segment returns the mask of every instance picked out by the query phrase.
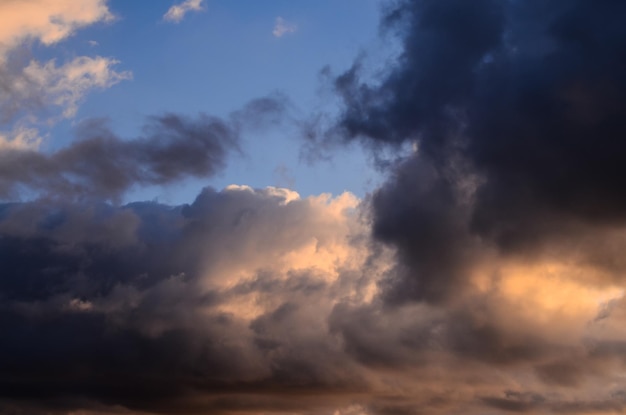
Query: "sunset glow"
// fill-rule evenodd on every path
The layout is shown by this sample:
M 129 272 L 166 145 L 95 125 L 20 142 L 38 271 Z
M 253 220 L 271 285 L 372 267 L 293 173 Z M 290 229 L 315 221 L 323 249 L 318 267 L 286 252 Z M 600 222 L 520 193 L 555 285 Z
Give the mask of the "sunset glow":
M 626 2 L 618 0 L 391 0 L 242 1 L 228 0 L 0 0 L 0 415 L 377 415 L 624 414 L 626 405 Z

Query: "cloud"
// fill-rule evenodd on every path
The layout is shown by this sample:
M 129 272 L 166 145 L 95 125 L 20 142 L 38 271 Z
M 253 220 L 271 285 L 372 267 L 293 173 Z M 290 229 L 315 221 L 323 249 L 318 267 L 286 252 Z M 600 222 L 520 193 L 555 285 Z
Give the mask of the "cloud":
M 171 22 L 178 23 L 183 20 L 186 14 L 192 11 L 200 11 L 204 10 L 203 5 L 203 0 L 186 0 L 179 4 L 176 4 L 170 7 L 163 17 L 163 20 Z
M 330 405 L 310 398 L 307 391 L 331 390 L 338 386 L 352 390 L 360 369 L 344 357 L 339 343 L 325 333 L 325 319 L 337 301 L 370 302 L 375 292 L 374 279 L 378 266 L 367 250 L 366 228 L 354 211 L 359 200 L 349 194 L 303 198 L 288 189 L 254 189 L 244 186 L 232 186 L 219 192 L 206 188 L 192 204 L 172 207 L 151 203 L 137 203 L 117 208 L 106 204 L 72 204 L 41 201 L 3 205 L 0 226 L 3 237 L 0 244 L 9 255 L 0 257 L 1 268 L 11 267 L 11 276 L 1 278 L 0 324 L 7 339 L 0 348 L 15 357 L 2 365 L 0 404 L 13 405 L 25 398 L 32 405 L 59 412 L 117 405 L 139 411 L 227 412 L 249 408 L 273 410 L 301 407 L 300 399 L 320 408 Z M 40 263 L 57 264 L 45 277 L 38 271 Z M 358 271 L 369 261 L 369 274 Z M 26 341 L 29 347 L 14 348 Z M 78 330 L 81 335 L 63 335 Z M 36 385 L 26 379 L 38 379 Z
M 54 44 L 64 39 L 80 28 L 97 22 L 112 20 L 113 16 L 108 9 L 105 0 L 88 0 L 77 3 L 71 0 L 33 0 L 29 1 L 5 1 L 0 4 L 0 13 L 4 18 L 4 23 L 0 29 L 0 56 L 4 55 L 6 51 L 17 46 L 23 41 L 31 39 L 37 40 L 46 45 Z
M 397 247 L 407 270 L 396 291 L 410 297 L 440 299 L 453 292 L 466 280 L 466 268 L 491 248 L 505 255 L 541 256 L 545 250 L 563 246 L 565 240 L 593 234 L 602 245 L 603 226 L 619 226 L 624 217 L 623 182 L 622 139 L 626 126 L 623 122 L 626 106 L 620 91 L 625 91 L 626 79 L 619 70 L 626 33 L 614 16 L 624 11 L 623 6 L 610 2 L 594 8 L 583 1 L 557 2 L 547 10 L 532 1 L 510 2 L 483 0 L 470 5 L 461 1 L 403 1 L 389 8 L 382 24 L 400 34 L 403 52 L 377 84 L 362 80 L 362 60 L 335 79 L 334 85 L 345 106 L 333 134 L 377 145 L 393 146 L 416 142 L 419 149 L 392 167 L 389 181 L 374 196 L 374 231 L 379 238 Z M 615 259 L 604 257 L 605 266 Z
M 38 130 L 34 128 L 30 128 L 23 125 L 17 125 L 14 129 L 7 133 L 0 132 L 0 152 L 8 149 L 19 150 L 37 149 L 41 143 L 42 139 Z
M 262 125 L 263 119 L 276 117 L 284 109 L 278 99 L 264 98 L 252 102 L 226 120 L 202 114 L 193 119 L 174 114 L 167 114 L 149 118 L 144 127 L 144 135 L 133 140 L 124 140 L 114 134 L 103 120 L 87 120 L 81 123 L 77 130 L 78 139 L 69 146 L 47 155 L 27 148 L 32 136 L 23 131 L 4 146 L 4 150 L 0 152 L 0 197 L 5 199 L 19 195 L 20 191 L 27 190 L 36 194 L 69 198 L 96 198 L 116 200 L 126 191 L 134 186 L 167 184 L 189 177 L 205 177 L 213 175 L 224 167 L 227 154 L 237 148 L 241 130 L 251 123 L 257 128 Z
M 47 199 L 0 205 L 0 268 L 12 270 L 0 280 L 0 327 L 5 335 L 0 351 L 13 357 L 1 364 L 0 408 L 5 412 L 15 407 L 34 413 L 123 413 L 226 413 L 293 412 L 312 414 L 464 413 L 479 414 L 491 410 L 577 413 L 594 410 L 609 413 L 624 407 L 621 376 L 626 339 L 620 329 L 626 315 L 622 292 L 604 287 L 592 289 L 586 281 L 570 278 L 580 268 L 575 264 L 539 264 L 531 268 L 523 261 L 486 261 L 473 279 L 474 289 L 460 290 L 456 298 L 444 305 L 415 301 L 392 307 L 385 305 L 384 280 L 395 268 L 393 252 L 370 238 L 367 201 L 360 201 L 351 194 L 302 197 L 288 189 L 234 186 L 218 191 L 206 187 L 191 204 L 168 206 L 148 201 L 120 206 L 97 202 L 71 202 Z
M 0 68 L 0 82 L 6 86 L 0 93 L 0 120 L 6 123 L 23 115 L 40 113 L 54 114 L 56 109 L 60 110 L 60 118 L 70 118 L 75 115 L 79 104 L 86 94 L 95 89 L 106 89 L 120 82 L 131 78 L 131 73 L 127 71 L 117 72 L 112 68 L 119 62 L 109 58 L 80 56 L 58 67 L 53 59 L 43 64 L 34 60 L 15 73 L 7 68 Z
M 167 184 L 188 176 L 202 177 L 214 174 L 223 166 L 226 152 L 237 144 L 238 131 L 223 121 L 200 115 L 199 120 L 189 120 L 173 114 L 163 116 L 151 119 L 145 128 L 149 131 L 148 136 L 126 141 L 116 136 L 99 121 L 83 122 L 80 134 L 88 135 L 69 146 L 51 154 L 44 154 L 33 150 L 9 149 L 0 153 L 2 164 L 0 175 L 0 197 L 14 196 L 21 189 L 66 197 L 101 197 L 115 200 L 134 185 Z
M 23 147 L 28 144 L 32 148 L 36 148 L 42 141 L 39 124 L 52 125 L 60 119 L 73 117 L 85 95 L 95 89 L 104 89 L 132 77 L 129 71 L 116 72 L 113 68 L 118 62 L 112 58 L 80 56 L 58 66 L 54 59 L 43 63 L 27 57 L 30 44 L 35 41 L 50 45 L 60 42 L 81 28 L 102 21 L 111 21 L 113 17 L 103 0 L 90 0 L 79 3 L 65 0 L 33 1 L 24 2 L 14 1 L 3 2 L 0 6 L 0 13 L 7 19 L 0 31 L 0 126 L 7 126 L 9 131 L 0 132 L 4 146 Z M 25 141 L 23 131 L 28 131 L 29 139 Z M 39 137 L 33 138 L 33 131 Z
M 286 20 L 279 16 L 275 20 L 275 24 L 272 33 L 275 37 L 279 38 L 287 34 L 295 33 L 297 29 L 297 25 L 286 21 Z
M 161 184 L 218 173 L 244 130 L 278 124 L 286 109 L 285 99 L 272 97 L 255 100 L 226 118 L 167 114 L 148 118 L 143 134 L 131 141 L 116 136 L 103 121 L 91 120 L 80 125 L 75 143 L 48 155 L 24 149 L 34 137 L 27 124 L 14 127 L 0 150 L 0 189 L 7 198 L 24 190 L 31 199 L 0 204 L 0 355 L 12 358 L 0 360 L 0 412 L 46 414 L 81 413 L 299 413 L 307 415 L 550 413 L 620 413 L 626 408 L 626 339 L 624 183 L 625 81 L 623 70 L 626 46 L 623 2 L 476 0 L 404 0 L 387 3 L 382 23 L 386 36 L 398 35 L 403 49 L 374 82 L 366 82 L 364 58 L 332 80 L 342 111 L 328 130 L 312 121 L 310 131 L 323 131 L 320 146 L 357 139 L 372 149 L 396 152 L 396 157 L 379 166 L 388 177 L 381 187 L 361 200 L 350 194 L 302 197 L 293 190 L 233 185 L 219 191 L 206 187 L 191 203 L 171 206 L 150 202 L 115 204 L 133 186 Z

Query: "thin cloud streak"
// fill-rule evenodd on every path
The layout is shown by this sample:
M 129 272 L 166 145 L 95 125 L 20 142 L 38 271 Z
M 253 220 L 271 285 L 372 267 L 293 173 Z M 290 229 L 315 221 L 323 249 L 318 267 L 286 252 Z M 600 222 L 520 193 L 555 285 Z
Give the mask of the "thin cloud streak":
M 45 154 L 26 147 L 6 146 L 0 153 L 0 198 L 5 200 L 18 197 L 23 190 L 41 196 L 75 199 L 96 199 L 117 201 L 127 191 L 136 186 L 165 185 L 191 177 L 209 177 L 217 173 L 225 166 L 227 155 L 239 150 L 239 141 L 242 130 L 251 127 L 258 129 L 282 116 L 285 108 L 281 97 L 269 97 L 251 101 L 242 109 L 233 113 L 228 119 L 222 119 L 204 114 L 191 118 L 175 114 L 167 114 L 149 117 L 143 128 L 144 135 L 130 140 L 122 139 L 111 131 L 105 120 L 97 119 L 85 120 L 76 128 L 77 138 L 72 144 L 53 153 Z

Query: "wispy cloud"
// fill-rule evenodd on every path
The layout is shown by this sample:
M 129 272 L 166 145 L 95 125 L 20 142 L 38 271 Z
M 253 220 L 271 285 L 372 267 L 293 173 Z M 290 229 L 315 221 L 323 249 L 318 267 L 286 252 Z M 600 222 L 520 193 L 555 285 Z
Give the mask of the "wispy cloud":
M 115 19 L 106 4 L 106 0 L 86 0 L 79 3 L 72 0 L 34 0 L 26 2 L 0 2 L 0 14 L 3 18 L 3 24 L 0 30 L 0 122 L 0 148 L 36 148 L 42 142 L 38 129 L 41 124 L 51 125 L 63 118 L 72 118 L 76 113 L 79 104 L 87 94 L 95 89 L 105 89 L 123 80 L 132 78 L 129 71 L 116 72 L 113 68 L 118 62 L 112 58 L 79 56 L 58 66 L 56 61 L 21 60 L 12 52 L 28 48 L 34 41 L 46 45 L 53 45 L 66 39 L 79 29 L 95 23 Z M 93 41 L 89 41 L 89 45 L 98 45 Z
M 73 0 L 57 0 L 53 1 L 37 0 L 33 0 L 25 2 L 12 1 L 0 2 L 0 13 L 3 17 L 3 23 L 0 29 L 0 52 L 4 53 L 26 39 L 36 39 L 47 45 L 56 43 L 71 35 L 77 29 L 101 21 L 107 21 L 115 18 L 108 9 L 105 0 L 85 0 L 80 2 L 80 7 L 77 7 L 77 2 Z
M 172 6 L 163 17 L 163 20 L 171 22 L 178 23 L 183 20 L 185 16 L 188 12 L 195 11 L 200 11 L 204 10 L 203 4 L 203 0 L 186 0 L 183 2 Z
M 297 26 L 293 23 L 287 21 L 283 18 L 279 16 L 275 21 L 275 25 L 272 32 L 275 37 L 280 38 L 286 34 L 293 33 L 297 31 Z
M 0 414 L 66 415 L 233 414 L 370 415 L 413 414 L 434 415 L 504 413 L 577 415 L 626 413 L 626 143 L 625 2 L 544 2 L 390 0 L 381 28 L 399 36 L 401 59 L 382 61 L 384 72 L 360 57 L 342 74 L 323 73 L 338 96 L 332 118 L 323 114 L 303 123 L 307 139 L 322 149 L 358 141 L 372 151 L 374 161 L 383 152 L 392 152 L 388 163 L 378 163 L 387 180 L 362 200 L 351 194 L 300 197 L 294 190 L 231 185 L 220 191 L 207 187 L 187 203 L 168 206 L 153 202 L 118 203 L 128 192 L 144 187 L 174 185 L 187 178 L 210 179 L 221 172 L 230 155 L 239 151 L 244 133 L 277 125 L 293 106 L 280 96 L 258 99 L 222 118 L 168 113 L 150 117 L 136 138 L 120 137 L 101 119 L 80 122 L 74 141 L 62 148 L 38 152 L 30 149 L 39 138 L 27 119 L 44 107 L 69 117 L 84 92 L 111 84 L 111 61 L 85 57 L 61 62 L 0 62 L 0 111 L 11 115 L 7 134 L 0 133 L 0 334 Z M 33 23 L 16 48 L 26 39 L 47 43 L 49 27 Z M 290 33 L 290 25 L 280 18 L 274 36 Z M 29 2 L 0 0 L 0 17 L 8 4 L 21 7 Z M 81 4 L 75 0 L 47 0 L 47 4 Z
M 34 109 L 42 105 L 47 109 L 55 107 L 61 109 L 61 118 L 70 118 L 75 115 L 80 102 L 87 93 L 95 89 L 106 89 L 123 80 L 131 79 L 132 75 L 129 71 L 116 72 L 112 67 L 120 62 L 113 59 L 98 56 L 94 57 L 80 56 L 58 67 L 53 59 L 43 64 L 33 61 L 23 69 L 22 76 L 15 78 L 13 87 L 5 92 L 13 103 L 18 103 L 21 109 Z M 0 114 L 4 114 L 4 105 L 0 105 Z

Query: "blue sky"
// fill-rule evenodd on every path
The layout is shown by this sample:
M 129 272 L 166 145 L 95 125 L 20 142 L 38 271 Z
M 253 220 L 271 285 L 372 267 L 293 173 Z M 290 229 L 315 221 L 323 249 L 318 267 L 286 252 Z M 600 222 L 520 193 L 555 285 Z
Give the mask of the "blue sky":
M 36 46 L 33 53 L 40 59 L 69 60 L 77 56 L 101 56 L 116 60 L 115 70 L 132 72 L 132 77 L 106 89 L 92 92 L 81 101 L 76 115 L 57 124 L 51 130 L 52 139 L 44 142 L 42 148 L 49 150 L 61 148 L 72 139 L 71 129 L 78 121 L 94 117 L 108 118 L 112 129 L 124 138 L 137 135 L 144 117 L 167 112 L 192 115 L 201 112 L 224 117 L 252 99 L 280 92 L 289 98 L 292 112 L 302 119 L 319 110 L 332 111 L 331 96 L 319 72 L 326 66 L 337 74 L 350 67 L 355 56 L 367 47 L 371 57 L 386 50 L 378 36 L 379 0 L 315 1 L 276 1 L 272 2 L 203 0 L 201 11 L 189 11 L 180 22 L 167 22 L 162 18 L 174 2 L 162 0 L 148 3 L 113 0 L 108 5 L 115 19 L 86 27 L 52 46 Z M 244 153 L 231 156 L 225 171 L 210 179 L 190 180 L 170 186 L 149 188 L 129 193 L 128 199 L 157 199 L 171 204 L 190 199 L 202 187 L 208 185 L 218 188 L 234 183 L 262 188 L 268 185 L 290 187 L 305 195 L 329 192 L 336 194 L 348 190 L 360 196 L 373 189 L 379 178 L 360 145 L 353 145 L 339 150 L 331 160 L 308 163 L 300 158 L 302 141 L 298 129 L 287 125 L 261 132 L 247 132 L 241 147 Z M 278 37 L 272 33 L 278 17 L 295 30 Z

